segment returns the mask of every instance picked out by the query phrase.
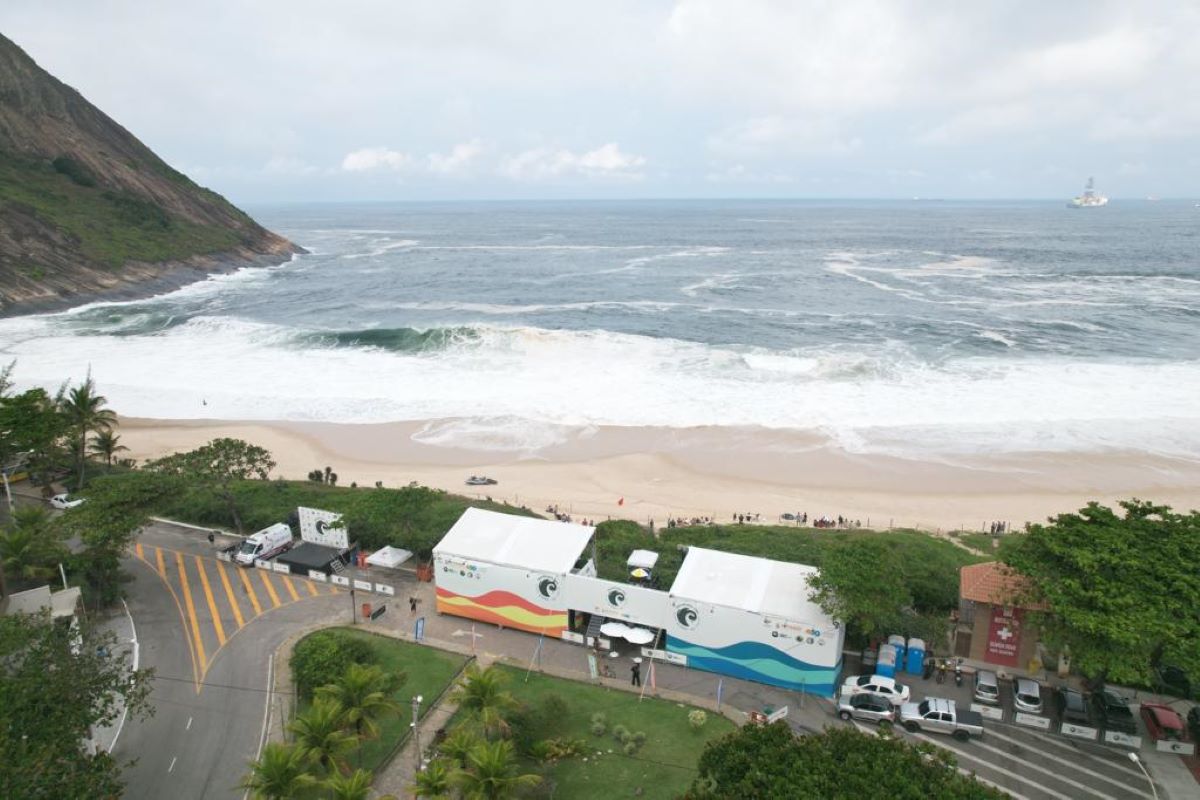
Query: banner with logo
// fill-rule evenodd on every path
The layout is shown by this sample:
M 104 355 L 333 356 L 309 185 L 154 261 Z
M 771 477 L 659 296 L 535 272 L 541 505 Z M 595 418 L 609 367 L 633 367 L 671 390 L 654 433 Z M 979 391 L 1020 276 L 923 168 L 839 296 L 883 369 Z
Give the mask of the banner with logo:
M 1013 667 L 1017 667 L 1021 635 L 1021 610 L 1010 607 L 992 606 L 991 617 L 989 623 L 987 643 L 984 659 L 987 663 Z

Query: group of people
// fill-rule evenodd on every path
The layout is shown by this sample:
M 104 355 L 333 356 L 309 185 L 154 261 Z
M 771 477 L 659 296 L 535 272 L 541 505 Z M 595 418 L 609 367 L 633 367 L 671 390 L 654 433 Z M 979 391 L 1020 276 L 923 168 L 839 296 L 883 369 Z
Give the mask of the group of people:
M 668 528 L 691 526 L 708 525 L 712 524 L 712 519 L 708 517 L 676 518 L 672 517 L 668 517 L 667 524 Z M 653 522 L 651 519 L 651 527 L 653 527 Z
M 1009 522 L 998 522 L 1000 521 L 990 523 L 990 533 L 993 535 L 1003 534 L 1009 532 Z
M 558 505 L 551 505 L 546 508 L 546 513 L 552 514 L 557 521 L 570 523 L 574 521 L 571 515 L 568 513 L 560 511 Z M 586 526 L 595 526 L 595 519 L 582 519 L 577 523 Z
M 813 521 L 813 527 L 818 528 L 861 528 L 862 524 L 860 520 L 852 520 L 839 514 L 836 519 L 823 516 Z M 807 520 L 807 515 L 802 515 L 800 519 L 800 524 L 806 524 Z

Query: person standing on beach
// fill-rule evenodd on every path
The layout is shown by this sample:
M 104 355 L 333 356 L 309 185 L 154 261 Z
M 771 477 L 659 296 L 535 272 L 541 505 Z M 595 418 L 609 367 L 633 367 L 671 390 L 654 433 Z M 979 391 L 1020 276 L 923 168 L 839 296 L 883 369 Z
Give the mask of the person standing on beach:
M 641 687 L 640 664 L 636 662 L 632 664 L 631 671 L 631 685 Z

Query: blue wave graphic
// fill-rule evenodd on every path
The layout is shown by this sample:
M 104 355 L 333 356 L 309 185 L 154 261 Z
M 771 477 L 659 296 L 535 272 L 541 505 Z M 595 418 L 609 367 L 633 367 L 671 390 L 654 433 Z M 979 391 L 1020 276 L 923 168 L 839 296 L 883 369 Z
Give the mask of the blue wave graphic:
M 816 666 L 792 657 L 777 649 L 759 642 L 745 641 L 715 649 L 693 644 L 669 634 L 666 650 L 688 656 L 688 666 L 743 679 L 774 685 L 793 690 L 829 696 L 834 695 L 841 669 L 841 661 L 834 667 Z

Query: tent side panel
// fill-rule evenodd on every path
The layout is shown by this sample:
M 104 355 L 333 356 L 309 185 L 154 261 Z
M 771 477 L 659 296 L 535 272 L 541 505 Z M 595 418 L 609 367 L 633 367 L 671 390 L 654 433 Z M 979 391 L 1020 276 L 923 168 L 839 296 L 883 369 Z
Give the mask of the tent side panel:
M 558 577 L 444 556 L 435 556 L 436 609 L 440 613 L 449 614 L 498 625 L 558 637 L 567 627 L 568 616 L 565 607 L 556 607 Z

